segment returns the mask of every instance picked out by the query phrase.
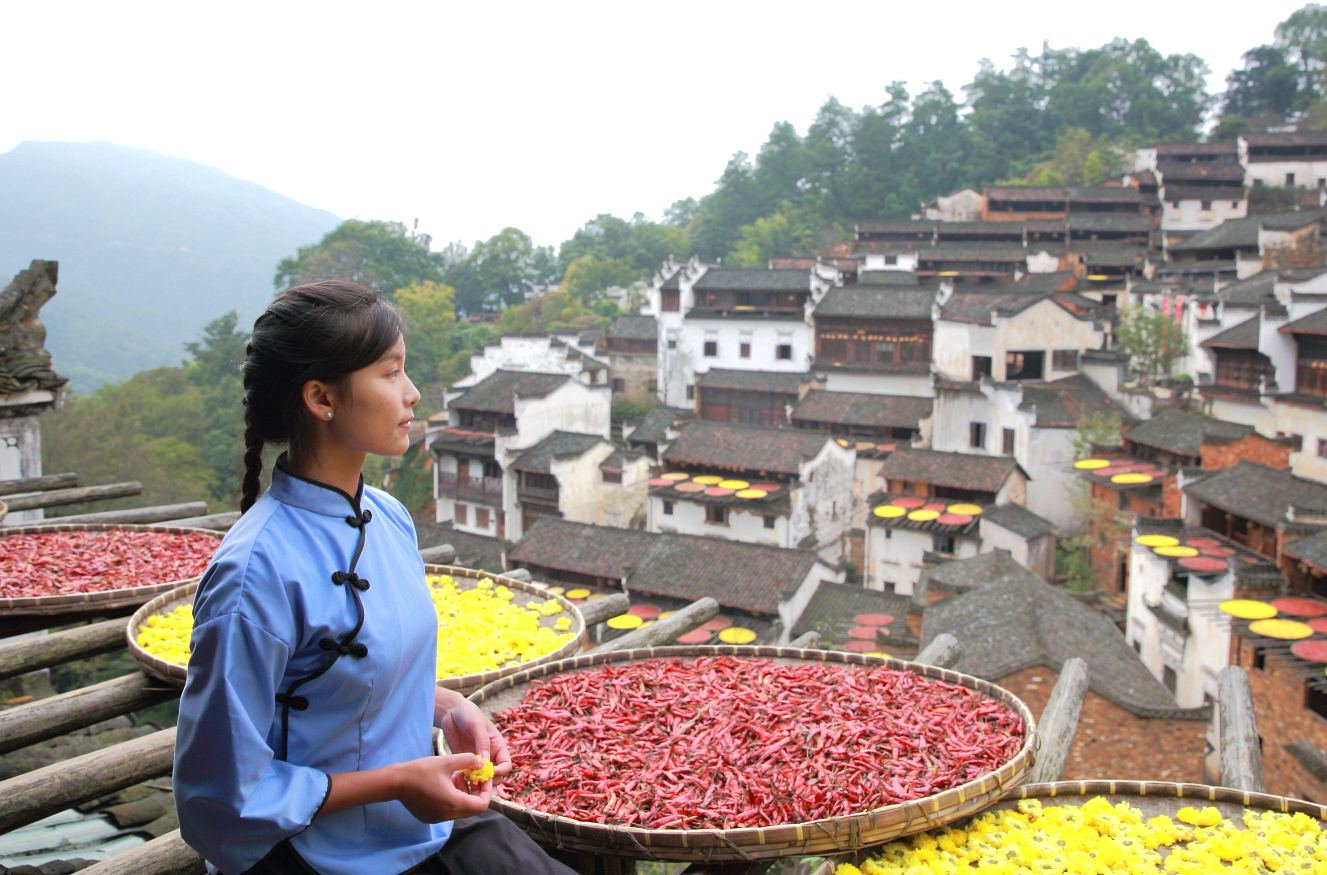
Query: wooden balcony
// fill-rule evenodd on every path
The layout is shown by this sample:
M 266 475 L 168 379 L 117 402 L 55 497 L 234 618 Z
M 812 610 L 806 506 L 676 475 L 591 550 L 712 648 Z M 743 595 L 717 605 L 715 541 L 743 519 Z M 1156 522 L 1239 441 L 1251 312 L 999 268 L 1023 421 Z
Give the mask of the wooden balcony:
M 473 477 L 450 472 L 439 472 L 438 476 L 439 492 L 440 496 L 486 504 L 501 505 L 503 493 L 502 477 Z

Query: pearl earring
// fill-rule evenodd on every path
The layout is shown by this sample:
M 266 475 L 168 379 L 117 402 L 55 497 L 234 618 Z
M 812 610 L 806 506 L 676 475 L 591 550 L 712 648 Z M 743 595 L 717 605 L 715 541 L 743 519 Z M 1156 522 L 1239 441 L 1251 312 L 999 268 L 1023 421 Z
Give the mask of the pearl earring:
M 328 420 L 332 419 L 333 413 L 330 411 L 324 411 L 324 419 Z

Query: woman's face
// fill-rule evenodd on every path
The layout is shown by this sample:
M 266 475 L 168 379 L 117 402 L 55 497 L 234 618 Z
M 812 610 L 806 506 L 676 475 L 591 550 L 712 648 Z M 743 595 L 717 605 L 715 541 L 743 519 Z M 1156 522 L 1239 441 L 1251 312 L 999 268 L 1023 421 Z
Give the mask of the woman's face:
M 331 439 L 348 450 L 387 456 L 401 456 L 409 448 L 409 431 L 413 418 L 413 408 L 422 396 L 405 373 L 405 344 L 403 338 L 398 336 L 396 343 L 376 362 L 351 373 L 343 383 L 342 397 L 328 426 Z

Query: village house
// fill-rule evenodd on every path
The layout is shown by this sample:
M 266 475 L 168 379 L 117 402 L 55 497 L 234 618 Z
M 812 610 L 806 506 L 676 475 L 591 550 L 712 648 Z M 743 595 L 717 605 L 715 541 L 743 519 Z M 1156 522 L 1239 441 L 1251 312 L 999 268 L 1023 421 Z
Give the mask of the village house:
M 451 386 L 453 390 L 467 388 L 481 382 L 498 370 L 569 374 L 588 386 L 608 385 L 608 364 L 596 356 L 597 337 L 594 333 L 558 332 L 538 335 L 514 334 L 504 335 L 497 343 L 486 346 L 479 354 L 471 357 L 469 374 Z
M 837 566 L 847 559 L 847 541 L 852 519 L 855 453 L 823 432 L 699 421 L 688 423 L 663 454 L 665 473 L 651 482 L 647 527 L 649 531 L 704 535 L 788 548 L 815 549 L 828 562 Z
M 1322 210 L 1308 210 L 1231 219 L 1168 247 L 1168 265 L 1157 270 L 1158 277 L 1188 272 L 1213 277 L 1216 282 L 1247 278 L 1269 267 L 1305 267 L 1310 265 L 1296 262 L 1316 260 L 1321 265 L 1321 232 Z
M 629 449 L 643 452 L 655 466 L 662 463 L 662 452 L 675 438 L 681 427 L 687 422 L 695 418 L 694 410 L 659 406 L 652 409 L 636 424 L 624 424 L 622 430 L 624 444 Z
M 694 404 L 697 377 L 714 368 L 737 370 L 805 373 L 811 364 L 813 339 L 811 311 L 830 284 L 817 269 L 770 269 L 709 267 L 694 260 L 684 266 L 665 265 L 650 292 L 649 312 L 659 319 L 659 341 L 656 382 L 661 402 L 672 407 L 689 407 Z
M 1246 170 L 1247 184 L 1304 188 L 1322 190 L 1327 187 L 1327 132 L 1315 131 L 1272 133 L 1244 133 L 1238 139 L 1239 160 Z
M 755 371 L 714 368 L 695 378 L 695 408 L 699 419 L 715 421 L 778 426 L 788 424 L 790 410 L 816 383 L 811 373 Z
M 634 604 L 650 604 L 665 610 L 676 610 L 706 595 L 718 601 L 722 617 L 757 632 L 761 643 L 786 644 L 797 621 L 822 582 L 842 583 L 842 571 L 822 561 L 813 550 L 787 549 L 716 538 L 585 525 L 547 516 L 537 521 L 507 555 L 508 567 L 528 569 L 536 579 L 608 592 L 628 592 Z
M 1025 507 L 1063 528 L 1076 529 L 1086 521 L 1085 509 L 1071 500 L 1078 491 L 1074 460 L 1078 426 L 1086 417 L 1118 417 L 1123 424 L 1132 420 L 1132 415 L 1089 378 L 1079 373 L 1051 381 L 997 383 L 985 377 L 978 381 L 937 380 L 934 412 L 928 427 L 933 450 L 1013 457 L 1030 478 Z
M 657 319 L 649 315 L 627 315 L 619 318 L 606 331 L 604 346 L 598 356 L 607 359 L 609 381 L 614 401 L 624 400 L 639 403 L 653 402 L 656 394 L 658 339 Z
M 461 532 L 507 538 L 508 514 L 515 510 L 515 494 L 507 495 L 515 483 L 506 476 L 512 460 L 556 430 L 608 438 L 610 423 L 610 391 L 605 382 L 590 387 L 570 374 L 496 370 L 480 382 L 445 393 L 444 421 L 430 424 L 427 441 L 434 458 L 434 492 L 437 522 L 451 522 Z
M 1239 160 L 1237 143 L 1232 142 L 1167 144 L 1136 150 L 1134 176 L 1154 172 L 1161 206 L 1161 228 L 1165 231 L 1194 231 L 1207 230 L 1229 219 L 1244 218 L 1247 214 L 1246 172 Z
M 929 570 L 923 583 L 922 648 L 945 632 L 962 642 L 961 657 L 953 669 L 998 684 L 1024 701 L 1035 715 L 1044 709 L 1066 660 L 1079 656 L 1087 662 L 1089 686 L 1064 771 L 1065 781 L 1110 776 L 1119 778 L 1186 782 L 1204 780 L 1206 741 L 1211 710 L 1183 708 L 1149 672 L 1110 619 L 1060 587 L 1050 585 L 1002 552 L 991 552 L 969 559 L 947 562 Z
M 826 389 L 838 391 L 929 397 L 932 350 L 934 289 L 860 282 L 856 286 L 830 289 L 815 308 L 815 370 L 826 375 Z
M 933 368 L 935 375 L 948 380 L 975 381 L 985 376 L 1000 382 L 1016 380 L 1051 380 L 1078 372 L 1083 351 L 1107 348 L 1111 330 L 1109 319 L 1099 303 L 1076 293 L 983 293 L 955 292 L 946 300 L 939 301 L 935 321 Z
M 552 516 L 584 523 L 634 528 L 644 527 L 645 503 L 652 461 L 645 453 L 619 449 L 600 435 L 555 430 L 535 444 L 512 458 L 504 471 L 504 518 L 507 522 L 506 538 L 517 541 L 539 517 Z

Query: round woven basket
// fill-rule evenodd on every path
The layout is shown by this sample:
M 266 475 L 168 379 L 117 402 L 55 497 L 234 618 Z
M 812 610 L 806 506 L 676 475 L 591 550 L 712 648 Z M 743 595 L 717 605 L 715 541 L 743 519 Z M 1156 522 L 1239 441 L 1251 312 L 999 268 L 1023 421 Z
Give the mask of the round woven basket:
M 988 810 L 1012 809 L 1023 799 L 1041 799 L 1046 804 L 1082 804 L 1095 797 L 1104 797 L 1113 804 L 1124 801 L 1139 809 L 1145 819 L 1160 815 L 1174 817 L 1180 808 L 1186 806 L 1215 806 L 1225 818 L 1238 823 L 1244 809 L 1268 810 L 1283 813 L 1303 813 L 1320 821 L 1327 821 L 1327 807 L 1297 799 L 1203 784 L 1102 779 L 1087 781 L 1069 781 L 1029 784 L 1014 788 Z M 831 861 L 826 866 L 816 870 L 816 875 L 830 875 L 836 862 L 860 862 L 872 854 L 868 851 Z M 1166 848 L 1158 848 L 1164 858 Z
M 491 804 L 545 846 L 640 859 L 721 863 L 818 854 L 833 854 L 868 847 L 951 822 L 984 809 L 1021 781 L 1032 767 L 1035 742 L 1034 718 L 1025 704 L 1007 691 L 980 679 L 939 668 L 858 653 L 778 647 L 721 645 L 648 648 L 581 656 L 539 666 L 487 685 L 469 697 L 490 715 L 520 704 L 533 681 L 556 674 L 582 671 L 611 663 L 657 658 L 731 656 L 763 658 L 785 663 L 820 662 L 889 667 L 957 684 L 980 693 L 1011 708 L 1024 721 L 1025 739 L 1020 751 L 999 769 L 955 788 L 908 802 L 888 805 L 847 816 L 771 826 L 722 829 L 655 829 L 585 822 L 538 810 L 494 796 Z
M 0 521 L 2 523 L 6 516 L 8 511 L 8 507 L 7 503 L 0 499 Z
M 151 582 L 136 586 L 111 590 L 35 597 L 0 598 L 0 609 L 9 615 L 52 615 L 85 613 L 90 611 L 124 608 L 141 605 L 157 594 L 170 591 L 195 578 Z M 202 534 L 214 538 L 219 546 L 223 534 L 219 532 L 201 528 L 151 525 L 69 524 L 54 523 L 21 527 L 0 529 L 0 551 L 7 536 L 56 532 L 97 531 L 153 532 L 183 534 Z
M 562 605 L 563 613 L 571 618 L 570 638 L 563 646 L 539 658 L 485 672 L 440 679 L 440 685 L 468 694 L 484 684 L 547 662 L 561 659 L 577 651 L 584 643 L 586 634 L 583 616 L 574 604 L 562 597 L 553 595 L 527 582 L 472 569 L 440 565 L 425 565 L 427 574 L 447 574 L 459 583 L 467 581 L 477 584 L 480 579 L 489 578 L 517 592 L 517 602 L 522 605 L 554 598 Z M 142 670 L 151 677 L 182 687 L 187 676 L 187 667 L 165 661 L 145 651 L 136 641 L 140 627 L 152 614 L 167 613 L 183 603 L 192 603 L 199 582 L 193 581 L 156 597 L 139 608 L 132 616 L 126 628 L 128 649 Z M 558 616 L 541 618 L 541 623 L 551 626 Z

